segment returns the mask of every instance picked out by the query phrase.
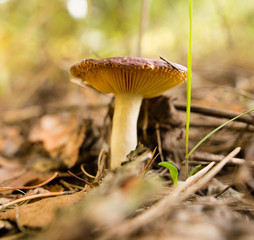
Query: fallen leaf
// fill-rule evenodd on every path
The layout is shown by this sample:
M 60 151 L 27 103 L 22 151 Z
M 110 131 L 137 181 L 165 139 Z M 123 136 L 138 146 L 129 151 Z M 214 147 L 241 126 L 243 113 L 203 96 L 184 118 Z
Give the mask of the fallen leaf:
M 47 151 L 52 158 L 57 158 L 61 160 L 66 166 L 70 168 L 75 165 L 78 158 L 79 148 L 84 140 L 85 133 L 86 127 L 84 124 L 79 124 L 77 116 L 65 113 L 58 115 L 46 115 L 41 118 L 39 125 L 35 126 L 30 133 L 29 138 L 30 142 L 37 142 L 41 141 L 45 150 Z
M 5 126 L 0 128 L 0 154 L 4 154 L 3 155 L 8 157 L 12 157 L 19 151 L 21 147 L 24 142 L 24 138 L 22 137 L 20 128 L 17 126 Z
M 22 226 L 33 228 L 43 228 L 48 226 L 52 221 L 56 213 L 57 209 L 65 207 L 70 206 L 81 201 L 85 197 L 86 193 L 84 192 L 80 192 L 69 195 L 66 195 L 44 199 L 38 201 L 33 203 L 23 205 L 0 213 L 0 220 L 6 220 L 17 221 L 16 217 L 18 216 L 18 224 Z
M 17 177 L 24 173 L 25 170 L 24 169 L 16 160 L 11 160 L 11 161 L 4 158 L 0 156 L 0 184 L 4 181 L 6 181 L 13 178 Z
M 16 175 L 10 176 L 9 177 L 9 178 L 4 181 L 1 182 L 1 187 L 17 187 L 26 186 L 30 184 L 35 185 L 45 181 L 45 180 L 49 179 L 52 175 L 52 173 L 40 173 L 35 171 L 31 171 L 23 169 L 23 170 L 19 175 L 15 176 Z M 3 194 L 4 193 L 6 194 L 11 192 L 13 191 L 5 191 L 1 193 Z

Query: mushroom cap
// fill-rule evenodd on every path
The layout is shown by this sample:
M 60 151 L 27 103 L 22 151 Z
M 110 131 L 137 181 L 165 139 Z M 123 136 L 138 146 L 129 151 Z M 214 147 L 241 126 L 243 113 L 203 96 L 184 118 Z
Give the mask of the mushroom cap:
M 184 82 L 187 77 L 187 68 L 179 64 L 158 60 L 149 59 L 137 57 L 111 57 L 113 58 L 95 59 L 86 59 L 70 68 L 71 74 L 75 77 L 79 78 L 88 83 L 96 89 L 104 93 L 124 94 L 128 93 L 133 94 L 138 94 L 143 95 L 144 98 L 150 98 L 158 96 L 169 89 L 174 87 Z

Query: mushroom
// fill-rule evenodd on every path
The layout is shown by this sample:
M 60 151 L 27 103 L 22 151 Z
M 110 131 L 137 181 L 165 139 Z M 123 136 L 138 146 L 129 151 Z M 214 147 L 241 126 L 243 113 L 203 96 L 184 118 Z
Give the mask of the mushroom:
M 162 58 L 163 60 L 156 60 L 137 57 L 111 57 L 113 58 L 97 59 L 86 59 L 80 63 L 75 65 L 70 68 L 71 74 L 75 77 L 80 78 L 98 90 L 104 93 L 113 93 L 115 97 L 115 105 L 111 138 L 111 142 L 109 166 L 110 169 L 114 169 L 121 166 L 121 162 L 125 160 L 128 153 L 136 148 L 137 142 L 137 122 L 140 109 L 143 98 L 152 98 L 160 95 L 167 90 L 176 86 L 184 82 L 187 76 L 187 69 L 181 65 L 169 62 Z

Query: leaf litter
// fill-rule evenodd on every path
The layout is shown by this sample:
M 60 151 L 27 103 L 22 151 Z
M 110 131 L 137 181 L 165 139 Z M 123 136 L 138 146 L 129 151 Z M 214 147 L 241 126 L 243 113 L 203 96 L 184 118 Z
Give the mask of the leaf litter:
M 111 110 L 105 111 L 104 98 L 89 110 L 89 106 L 85 106 L 86 111 L 80 111 L 79 106 L 68 110 L 59 109 L 38 115 L 30 121 L 29 117 L 23 116 L 20 122 L 14 121 L 1 124 L 0 159 L 1 187 L 13 187 L 1 192 L 0 230 L 3 237 L 14 239 L 143 239 L 239 239 L 248 240 L 254 238 L 253 226 L 254 222 L 253 181 L 253 127 L 243 123 L 235 123 L 207 141 L 201 147 L 190 159 L 193 168 L 200 163 L 203 167 L 196 174 L 184 181 L 183 175 L 184 145 L 184 113 L 174 107 L 175 99 L 164 97 L 144 101 L 138 124 L 139 139 L 146 147 L 141 145 L 129 155 L 123 167 L 114 171 L 105 170 L 108 146 Z M 162 160 L 173 162 L 178 169 L 180 182 L 177 188 L 173 186 L 170 174 L 157 164 Z M 191 127 L 191 146 L 211 129 L 204 124 L 201 128 L 197 125 Z M 219 124 L 220 120 L 212 117 L 202 116 L 207 122 Z M 232 141 L 238 129 L 242 129 L 240 141 Z M 93 109 L 102 110 L 102 115 L 89 113 Z M 201 119 L 200 115 L 193 113 L 194 123 Z M 97 94 L 91 89 L 85 89 L 92 96 Z M 60 173 L 51 179 L 55 171 Z

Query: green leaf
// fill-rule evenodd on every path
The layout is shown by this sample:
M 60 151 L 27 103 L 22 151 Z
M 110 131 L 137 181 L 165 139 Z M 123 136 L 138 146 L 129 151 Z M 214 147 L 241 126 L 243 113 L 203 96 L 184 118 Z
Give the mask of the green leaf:
M 168 161 L 166 162 L 161 162 L 157 165 L 164 167 L 166 167 L 169 171 L 172 179 L 175 186 L 177 186 L 178 178 L 178 169 L 171 163 L 173 162 Z
M 189 177 L 195 174 L 198 169 L 203 165 L 199 164 L 193 168 L 189 174 Z

